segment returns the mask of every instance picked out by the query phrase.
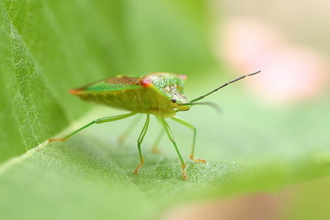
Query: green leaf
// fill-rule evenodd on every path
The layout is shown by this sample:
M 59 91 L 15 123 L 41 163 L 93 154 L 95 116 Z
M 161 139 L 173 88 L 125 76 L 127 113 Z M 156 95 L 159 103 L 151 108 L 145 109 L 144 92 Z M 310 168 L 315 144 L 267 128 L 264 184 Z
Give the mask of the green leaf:
M 194 163 L 188 161 L 192 139 L 192 131 L 173 121 L 169 121 L 182 155 L 187 162 L 188 181 L 182 181 L 180 164 L 171 142 L 165 136 L 160 144 L 160 155 L 149 152 L 154 140 L 161 128 L 156 119 L 152 120 L 149 130 L 143 143 L 143 153 L 146 160 L 138 175 L 132 172 L 139 162 L 136 140 L 143 125 L 143 120 L 136 122 L 136 128 L 123 144 L 116 141 L 134 119 L 127 119 L 111 123 L 92 126 L 74 136 L 65 142 L 46 144 L 49 137 L 62 137 L 96 118 L 123 113 L 106 107 L 95 107 L 68 94 L 67 90 L 104 78 L 116 75 L 141 75 L 148 72 L 163 71 L 189 75 L 186 85 L 186 93 L 191 99 L 205 93 L 225 82 L 210 49 L 208 36 L 210 24 L 206 2 L 200 1 L 61 1 L 18 1 L 2 0 L 0 19 L 0 95 L 0 123 L 4 129 L 0 134 L 0 219 L 148 219 L 161 215 L 168 206 L 208 198 L 218 198 L 228 195 L 260 191 L 276 191 L 288 185 L 312 179 L 330 173 L 330 161 L 329 136 L 326 131 L 330 117 L 328 113 L 330 109 L 330 100 L 322 100 L 312 106 L 307 105 L 289 109 L 275 109 L 260 103 L 245 93 L 238 84 L 212 95 L 207 99 L 220 104 L 226 114 L 219 116 L 211 109 L 201 106 L 194 106 L 189 112 L 179 112 L 179 116 L 194 124 L 198 130 L 195 157 L 206 159 L 208 163 Z

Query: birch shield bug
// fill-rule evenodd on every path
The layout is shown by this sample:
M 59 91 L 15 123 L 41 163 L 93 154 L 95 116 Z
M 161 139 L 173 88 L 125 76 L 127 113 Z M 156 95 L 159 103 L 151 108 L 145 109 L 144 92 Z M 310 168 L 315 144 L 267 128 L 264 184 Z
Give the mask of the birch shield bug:
M 150 73 L 140 77 L 132 77 L 119 75 L 115 77 L 102 80 L 77 89 L 69 90 L 71 94 L 79 96 L 82 100 L 91 101 L 100 104 L 106 105 L 111 107 L 130 111 L 130 113 L 96 119 L 61 139 L 49 139 L 49 143 L 55 141 L 63 142 L 80 131 L 94 124 L 98 124 L 115 121 L 127 118 L 140 113 L 146 114 L 146 120 L 137 141 L 138 150 L 140 162 L 133 172 L 137 174 L 145 161 L 142 153 L 141 146 L 148 129 L 151 114 L 155 115 L 162 125 L 168 137 L 172 143 L 179 158 L 182 170 L 182 179 L 187 180 L 186 165 L 175 142 L 173 134 L 165 118 L 169 118 L 193 130 L 193 138 L 190 159 L 196 162 L 207 162 L 202 159 L 195 159 L 194 155 L 196 135 L 196 128 L 188 122 L 176 116 L 176 112 L 189 110 L 194 105 L 201 104 L 214 106 L 215 104 L 208 102 L 198 102 L 211 94 L 228 85 L 249 76 L 253 76 L 261 71 L 256 72 L 242 76 L 224 84 L 206 94 L 189 101 L 183 91 L 183 86 L 186 76 L 160 72 Z

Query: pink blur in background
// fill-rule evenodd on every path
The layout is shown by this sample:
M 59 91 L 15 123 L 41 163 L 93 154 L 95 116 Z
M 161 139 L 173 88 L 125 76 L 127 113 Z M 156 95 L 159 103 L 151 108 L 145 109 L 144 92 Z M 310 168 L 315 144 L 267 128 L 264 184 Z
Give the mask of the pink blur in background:
M 329 64 L 329 58 L 312 46 L 304 45 L 300 45 L 289 40 L 285 34 L 270 23 L 256 19 L 237 17 L 228 19 L 220 32 L 222 35 L 217 52 L 221 58 L 223 58 L 232 69 L 240 75 L 247 74 L 247 72 L 262 70 L 261 74 L 253 80 L 249 80 L 245 83 L 249 83 L 252 89 L 270 103 L 284 105 L 307 101 L 320 98 L 328 85 L 328 76 L 330 71 Z

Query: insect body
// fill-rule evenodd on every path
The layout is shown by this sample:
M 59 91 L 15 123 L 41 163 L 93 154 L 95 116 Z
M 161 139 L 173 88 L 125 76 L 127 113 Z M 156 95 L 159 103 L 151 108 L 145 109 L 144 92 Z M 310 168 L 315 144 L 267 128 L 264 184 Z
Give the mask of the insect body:
M 150 73 L 140 77 L 119 76 L 95 82 L 84 87 L 77 89 L 69 90 L 70 93 L 78 96 L 84 100 L 106 105 L 116 108 L 131 111 L 131 113 L 120 115 L 101 118 L 95 120 L 68 135 L 61 139 L 50 139 L 49 142 L 58 141 L 64 141 L 73 135 L 91 125 L 120 120 L 134 115 L 138 113 L 145 113 L 147 117 L 137 142 L 140 161 L 134 172 L 137 173 L 145 161 L 141 149 L 141 145 L 148 129 L 151 114 L 155 115 L 163 126 L 177 153 L 181 164 L 183 179 L 187 179 L 186 169 L 186 165 L 180 153 L 171 130 L 165 118 L 170 118 L 179 123 L 194 130 L 190 159 L 196 162 L 207 162 L 204 160 L 194 158 L 194 154 L 196 134 L 196 128 L 188 122 L 176 116 L 176 112 L 189 110 L 193 105 L 200 104 L 206 104 L 213 105 L 210 103 L 197 102 L 200 100 L 233 82 L 240 80 L 248 76 L 256 75 L 259 71 L 254 73 L 243 76 L 224 84 L 221 86 L 204 95 L 189 101 L 183 91 L 183 85 L 186 75 L 179 75 L 168 73 Z

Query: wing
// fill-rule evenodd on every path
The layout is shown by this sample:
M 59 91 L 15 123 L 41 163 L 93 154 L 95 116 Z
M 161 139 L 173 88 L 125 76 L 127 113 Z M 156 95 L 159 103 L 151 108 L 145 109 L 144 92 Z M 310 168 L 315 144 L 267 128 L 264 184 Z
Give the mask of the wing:
M 106 79 L 95 82 L 80 88 L 76 89 L 69 90 L 70 93 L 78 96 L 82 99 L 86 101 L 90 101 L 95 103 L 107 105 L 111 107 L 129 110 L 133 111 L 134 104 L 136 104 L 135 95 L 137 93 L 144 88 L 140 85 L 141 78 L 136 77 L 122 76 L 117 76 L 115 77 Z
M 143 88 L 140 84 L 140 78 L 136 77 L 122 76 L 117 76 L 115 77 L 102 80 L 92 83 L 80 88 L 76 89 L 68 90 L 72 94 L 78 95 L 84 93 L 92 93 L 97 92 L 95 93 L 104 92 L 111 92 L 111 91 L 115 92 L 121 90 L 132 89 Z

